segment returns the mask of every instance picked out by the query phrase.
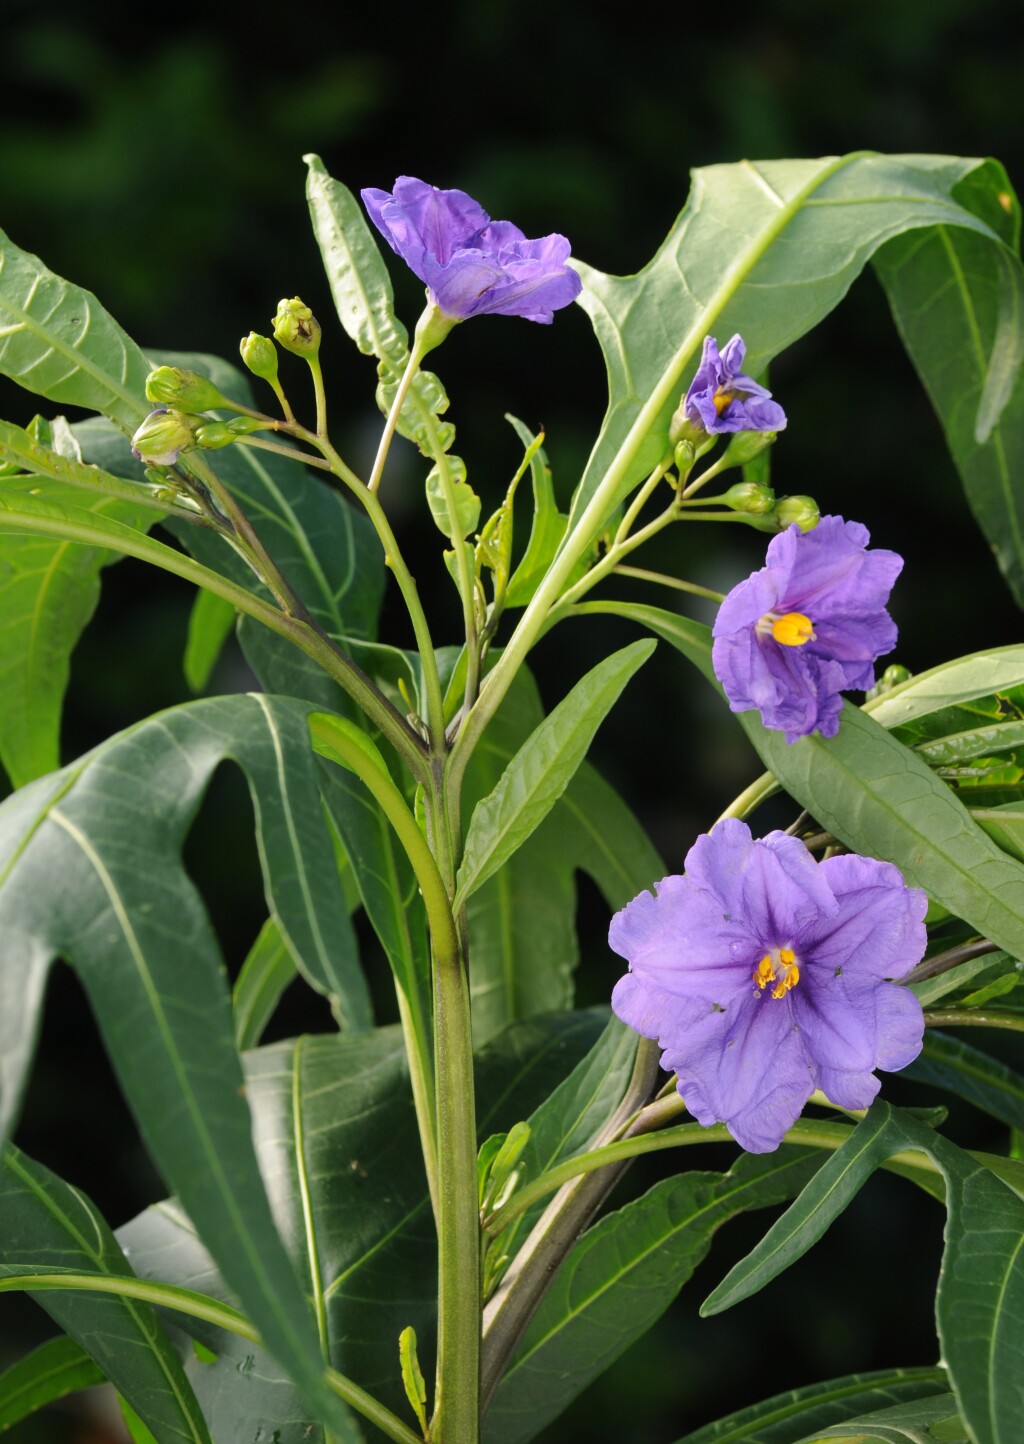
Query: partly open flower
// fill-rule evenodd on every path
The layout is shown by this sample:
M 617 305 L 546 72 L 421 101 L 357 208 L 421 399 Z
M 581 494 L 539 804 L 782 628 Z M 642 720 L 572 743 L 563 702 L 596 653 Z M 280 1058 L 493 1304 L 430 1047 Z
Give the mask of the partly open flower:
M 194 445 L 194 434 L 188 418 L 183 412 L 173 408 L 158 407 L 147 416 L 137 429 L 132 438 L 132 454 L 144 463 L 150 465 L 170 466 L 175 464 L 181 451 Z
M 413 177 L 398 177 L 393 194 L 372 187 L 361 192 L 368 214 L 392 248 L 427 286 L 433 301 L 445 315 L 454 321 L 485 313 L 519 316 L 549 324 L 554 311 L 571 303 L 581 291 L 581 279 L 567 264 L 570 242 L 557 233 L 531 241 L 512 222 L 493 222 L 476 201 L 460 190 L 442 190 Z
M 726 344 L 720 353 L 714 336 L 705 337 L 700 364 L 684 399 L 685 415 L 691 424 L 711 434 L 756 431 L 776 432 L 785 428 L 787 421 L 783 408 L 772 400 L 770 391 L 741 371 L 747 347 L 737 333 Z
M 874 682 L 874 660 L 894 647 L 898 632 L 884 605 L 904 562 L 889 550 L 866 550 L 869 533 L 861 524 L 828 515 L 806 534 L 795 524 L 770 542 L 765 566 L 734 588 L 724 599 L 713 628 L 713 666 L 734 712 L 759 709 L 765 727 L 784 731 L 788 743 L 816 729 L 828 738 L 838 732 L 842 690 L 870 688 Z
M 705 1126 L 721 1120 L 746 1150 L 763 1153 L 776 1148 L 815 1088 L 843 1108 L 867 1108 L 880 1088 L 873 1069 L 899 1070 L 917 1057 L 923 1038 L 923 1012 L 915 995 L 896 984 L 921 958 L 925 948 L 926 894 L 906 887 L 894 865 L 854 855 L 840 855 L 817 864 L 801 842 L 778 831 L 755 841 L 745 823 L 730 818 L 699 838 L 687 856 L 684 876 L 669 876 L 657 884 L 657 896 L 642 892 L 611 920 L 610 945 L 630 962 L 630 972 L 616 984 L 611 1005 L 622 1020 L 663 1047 L 662 1066 L 678 1075 L 678 1088 L 690 1112 Z

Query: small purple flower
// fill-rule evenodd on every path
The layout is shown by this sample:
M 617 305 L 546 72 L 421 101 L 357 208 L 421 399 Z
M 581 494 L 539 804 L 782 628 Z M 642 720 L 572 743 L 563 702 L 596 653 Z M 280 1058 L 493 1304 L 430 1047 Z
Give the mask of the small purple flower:
M 685 415 L 691 424 L 711 434 L 751 431 L 781 431 L 787 424 L 784 410 L 770 398 L 772 393 L 741 371 L 747 347 L 737 333 L 727 343 L 720 354 L 715 337 L 707 336 L 704 341 L 701 361 L 684 400 Z
M 874 683 L 874 660 L 894 647 L 898 630 L 884 607 L 904 561 L 889 550 L 865 550 L 870 536 L 864 525 L 827 515 L 808 533 L 793 525 L 770 542 L 764 567 L 732 589 L 723 602 L 713 627 L 713 666 L 734 712 L 759 709 L 765 727 L 784 731 L 789 744 L 816 729 L 827 738 L 838 732 L 842 690 L 870 688 Z
M 567 265 L 570 243 L 558 233 L 530 241 L 512 222 L 493 222 L 477 202 L 461 190 L 441 190 L 411 176 L 397 178 L 393 195 L 379 189 L 367 188 L 360 192 L 369 215 L 391 247 L 426 285 L 434 302 L 444 314 L 455 321 L 485 313 L 519 316 L 549 324 L 554 311 L 574 301 L 581 289 L 580 277 Z
M 923 1043 L 923 1012 L 915 994 L 889 980 L 903 978 L 924 954 L 926 894 L 906 886 L 894 865 L 855 855 L 839 855 L 817 865 L 801 841 L 777 831 L 755 841 L 745 823 L 729 818 L 698 839 L 686 858 L 685 875 L 663 878 L 655 896 L 643 891 L 612 919 L 609 945 L 631 964 L 614 989 L 611 1006 L 619 1018 L 663 1047 L 662 1066 L 678 1075 L 678 1088 L 690 1112 L 705 1126 L 722 1120 L 740 1145 L 752 1153 L 774 1151 L 816 1088 L 842 1108 L 866 1108 L 880 1089 L 874 1068 L 896 1071 L 915 1059 Z

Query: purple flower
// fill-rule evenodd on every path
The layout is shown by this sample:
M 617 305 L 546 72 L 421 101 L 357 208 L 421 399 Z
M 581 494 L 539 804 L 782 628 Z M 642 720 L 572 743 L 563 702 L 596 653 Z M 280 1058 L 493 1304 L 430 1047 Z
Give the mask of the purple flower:
M 740 370 L 747 350 L 742 338 L 736 333 L 728 342 L 720 354 L 715 337 L 707 336 L 704 341 L 701 361 L 684 400 L 685 415 L 692 424 L 711 434 L 747 431 L 780 431 L 787 425 L 785 413 L 771 398 L 771 393 Z
M 714 624 L 713 665 L 734 713 L 757 708 L 766 727 L 785 731 L 787 743 L 815 730 L 830 738 L 838 731 L 842 689 L 868 689 L 874 684 L 874 660 L 894 647 L 898 630 L 884 607 L 904 561 L 889 550 L 865 550 L 870 535 L 864 525 L 828 515 L 809 533 L 794 525 L 770 541 L 765 566 L 734 588 L 725 598 Z
M 920 1052 L 924 1026 L 921 1006 L 914 994 L 889 980 L 903 977 L 924 954 L 926 894 L 906 887 L 894 865 L 854 855 L 839 855 L 817 865 L 801 842 L 778 831 L 755 841 L 745 823 L 729 818 L 698 839 L 686 858 L 686 873 L 657 883 L 657 896 L 642 892 L 611 920 L 610 945 L 630 962 L 630 972 L 616 984 L 611 1005 L 622 1020 L 663 1047 L 662 1066 L 678 1074 L 678 1088 L 690 1112 L 705 1126 L 724 1120 L 734 1138 L 751 1153 L 775 1150 L 816 1087 L 842 1108 L 866 1108 L 880 1089 L 874 1068 L 896 1071 Z
M 377 189 L 365 189 L 360 193 L 371 218 L 389 244 L 427 286 L 432 300 L 446 316 L 459 321 L 485 312 L 519 316 L 549 324 L 554 311 L 571 303 L 581 291 L 580 277 L 567 265 L 570 243 L 557 233 L 532 241 L 510 222 L 493 222 L 476 201 L 460 190 L 441 190 L 413 177 L 398 177 L 393 194 Z

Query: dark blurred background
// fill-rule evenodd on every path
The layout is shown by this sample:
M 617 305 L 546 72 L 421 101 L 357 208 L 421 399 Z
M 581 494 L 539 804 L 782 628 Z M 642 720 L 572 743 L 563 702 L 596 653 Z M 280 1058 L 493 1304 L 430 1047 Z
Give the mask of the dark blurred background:
M 863 148 L 998 156 L 1022 183 L 1021 36 L 1007 0 L 903 0 L 839 7 L 798 0 L 677 9 L 670 24 L 655 25 L 641 6 L 599 16 L 581 0 L 424 6 L 177 7 L 133 12 L 53 0 L 45 8 L 4 0 L 0 138 L 0 226 L 55 270 L 92 289 L 143 347 L 236 354 L 240 336 L 267 326 L 279 296 L 301 294 L 321 316 L 336 439 L 358 467 L 375 446 L 372 370 L 338 331 L 304 206 L 302 153 L 314 149 L 347 185 L 388 187 L 399 172 L 470 191 L 496 217 L 513 219 L 530 235 L 563 230 L 578 256 L 607 271 L 630 273 L 648 261 L 686 199 L 690 167 L 721 161 L 834 153 Z M 699 1323 L 695 1306 L 762 1221 L 733 1224 L 682 1301 L 544 1439 L 666 1443 L 709 1418 L 783 1388 L 858 1369 L 933 1361 L 937 1354 L 929 1300 L 940 1252 L 941 1211 L 900 1182 L 878 1178 L 809 1261 L 737 1314 Z M 772 458 L 778 491 L 816 495 L 823 509 L 855 517 L 908 560 L 892 606 L 902 632 L 897 658 L 916 672 L 958 653 L 1020 639 L 1020 619 L 968 512 L 931 409 L 900 347 L 877 282 L 866 274 L 837 313 L 776 363 L 771 382 L 791 421 Z M 585 314 L 573 307 L 548 328 L 492 317 L 459 329 L 437 358 L 472 479 L 490 509 L 519 460 L 505 410 L 546 429 L 557 488 L 567 502 L 604 408 L 603 366 Z M 749 749 L 696 676 L 663 647 L 601 732 L 595 759 L 641 814 L 674 870 L 693 839 L 758 770 Z M 55 981 L 22 1143 L 91 1193 L 115 1225 L 161 1194 L 111 1079 L 78 987 L 65 971 Z M 189 698 L 179 665 L 191 597 L 186 588 L 127 561 L 107 572 L 103 600 L 75 658 L 64 741 L 66 760 L 151 711 Z M 264 914 L 240 782 L 220 774 L 190 842 L 189 865 L 207 892 L 232 970 L 240 963 Z M 548 703 L 630 629 L 574 622 L 543 643 L 534 664 Z M 739 528 L 705 528 L 688 575 L 723 590 L 760 563 L 764 538 Z M 619 967 L 602 942 L 607 910 L 583 883 L 581 1000 L 605 1001 Z M 121 1426 L 58 1411 L 12 1432 L 20 1443 L 111 1444 Z M 454 637 L 457 613 L 435 532 L 417 525 L 419 582 Z M 50 1328 L 30 1304 L 4 1299 L 0 1356 L 14 1356 Z M 393 266 L 400 311 L 411 327 L 423 299 L 417 281 Z M 0 382 L 0 414 L 24 424 L 37 408 L 30 397 Z M 229 649 L 214 680 L 220 691 L 249 685 L 238 653 Z M 675 532 L 642 564 L 682 570 Z M 278 1032 L 322 1024 L 292 999 Z M 954 1122 L 980 1145 L 1000 1146 L 968 1116 Z M 409 522 L 419 521 L 418 484 L 411 470 Z M 635 1172 L 634 1190 L 655 1178 L 654 1166 Z M 387 500 L 399 510 L 400 464 Z

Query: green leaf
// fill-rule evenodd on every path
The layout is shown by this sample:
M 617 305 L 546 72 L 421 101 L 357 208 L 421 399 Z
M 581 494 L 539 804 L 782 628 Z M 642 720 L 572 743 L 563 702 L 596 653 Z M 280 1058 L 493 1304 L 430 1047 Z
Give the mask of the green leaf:
M 924 1444 L 974 1444 L 958 1414 L 954 1394 L 943 1394 L 863 1415 L 806 1436 L 798 1444 L 823 1444 L 830 1439 L 848 1439 L 857 1444 Z
M 174 1351 L 152 1308 L 137 1300 L 76 1290 L 37 1291 L 31 1295 L 96 1363 L 167 1444 L 211 1444 L 208 1428 Z M 131 1278 L 132 1270 L 106 1221 L 84 1194 L 9 1145 L 0 1157 L 0 1276 L 60 1272 L 96 1272 Z
M 763 762 L 795 800 L 853 851 L 895 861 L 910 885 L 921 887 L 934 899 L 1015 957 L 1024 957 L 1024 867 L 1001 850 L 974 821 L 958 799 L 915 753 L 886 731 L 867 712 L 846 703 L 837 737 L 826 740 L 814 734 L 787 745 L 781 733 L 765 730 L 755 712 L 740 713 L 740 722 Z M 634 604 L 600 603 L 587 608 L 633 618 L 678 648 L 712 680 L 709 628 L 658 609 Z
M 664 874 L 665 866 L 629 808 L 588 763 L 584 761 L 546 819 L 509 860 L 473 894 L 468 903 L 474 1035 L 478 1045 L 519 1017 L 570 1006 L 579 951 L 575 923 L 576 904 L 575 871 L 579 868 L 593 876 L 611 909 L 616 909 Z M 466 817 L 476 802 L 493 791 L 514 755 L 544 719 L 542 704 L 533 678 L 524 670 L 518 675 L 475 752 L 466 774 L 463 796 Z
M 971 1045 L 929 1028 L 925 1036 L 923 1051 L 916 1060 L 903 1070 L 904 1075 L 941 1087 L 960 1096 L 1011 1127 L 1024 1128 L 1024 1076 Z
M 416 1332 L 412 1327 L 406 1327 L 399 1337 L 400 1360 L 403 1383 L 407 1397 L 420 1425 L 424 1438 L 428 1437 L 428 1421 L 425 1407 L 427 1400 L 426 1384 L 418 1361 Z
M 991 178 L 982 170 L 976 194 L 958 203 L 960 183 L 979 172 L 980 162 L 937 156 L 889 156 L 861 152 L 840 158 L 717 165 L 694 171 L 690 200 L 655 257 L 637 276 L 613 277 L 579 266 L 585 285 L 580 301 L 590 315 L 609 370 L 609 409 L 569 515 L 572 530 L 606 473 L 615 464 L 620 498 L 669 451 L 667 423 L 697 363 L 704 336 L 741 333 L 748 346 L 747 370 L 756 377 L 776 355 L 827 316 L 880 245 L 905 232 L 946 225 L 973 232 L 991 257 L 987 268 L 1012 299 L 1019 292 L 1019 266 L 997 232 L 974 213 Z M 1004 353 L 1005 368 L 996 391 L 985 396 L 987 419 L 997 411 L 1012 356 Z M 592 533 L 599 531 L 604 518 L 593 518 Z M 973 397 L 972 422 L 981 398 Z
M 574 687 L 516 753 L 492 793 L 477 805 L 470 822 L 463 859 L 457 879 L 456 908 L 507 861 L 550 812 L 584 758 L 597 729 L 635 671 L 651 655 L 652 643 L 634 643 L 604 660 Z
M 748 1208 L 766 1206 L 792 1196 L 821 1163 L 819 1154 L 785 1148 L 759 1159 L 745 1154 L 726 1175 L 693 1171 L 661 1182 L 638 1200 L 609 1215 L 585 1233 L 563 1263 L 529 1327 L 484 1419 L 484 1444 L 525 1444 L 658 1319 L 707 1253 L 715 1230 L 727 1219 Z
M 271 912 L 305 972 L 357 1026 L 369 1021 L 369 1007 L 316 790 L 304 705 L 256 694 L 204 701 L 173 709 L 114 738 L 70 768 L 23 789 L 0 807 L 0 925 L 8 942 L 0 964 L 0 1031 L 31 1040 L 37 1030 L 39 997 L 47 963 L 56 955 L 72 961 L 90 997 L 112 1061 L 162 1172 L 181 1197 L 257 1328 L 327 1420 L 337 1405 L 321 1384 L 311 1320 L 273 1228 L 257 1172 L 221 960 L 206 914 L 182 864 L 181 845 L 213 769 L 230 756 L 246 770 L 258 813 L 258 839 Z M 5 1121 L 14 1115 L 31 1049 L 20 1042 L 21 1054 L 3 1074 Z M 23 972 L 31 982 L 27 1001 Z
M 945 1178 L 947 1207 L 946 1247 L 935 1307 L 942 1352 L 964 1420 L 976 1444 L 1015 1444 L 1024 1405 L 1024 1338 L 1018 1325 L 1024 1309 L 1024 1201 L 995 1178 L 988 1168 L 906 1113 L 877 1101 L 846 1143 L 830 1157 L 794 1203 L 746 1258 L 736 1265 L 703 1305 L 703 1314 L 718 1313 L 757 1292 L 804 1254 L 824 1233 L 880 1164 L 895 1154 L 919 1150 L 934 1160 Z
M 119 1396 L 118 1401 L 121 1413 L 133 1444 L 159 1444 L 159 1442 L 131 1406 L 124 1398 Z
M 565 533 L 568 517 L 558 511 L 550 470 L 545 452 L 538 447 L 531 458 L 530 466 L 533 495 L 533 520 L 527 548 L 509 583 L 505 601 L 507 606 L 526 606 L 531 599 L 552 560 Z M 525 448 L 536 445 L 537 439 L 519 419 L 506 413 L 506 419 L 512 424 Z
M 311 153 L 304 157 L 308 167 L 307 196 L 315 233 L 342 326 L 364 355 L 373 355 L 379 362 L 378 406 L 386 416 L 409 359 L 408 332 L 394 314 L 392 285 L 378 246 L 365 221 L 361 207 L 348 189 L 328 175 L 319 157 Z M 433 456 L 437 440 L 442 451 L 448 450 L 454 438 L 454 427 L 434 419 L 448 410 L 448 398 L 435 374 L 420 370 L 399 415 L 398 433 L 414 441 L 425 455 Z
M 530 1135 L 521 1155 L 525 1182 L 536 1179 L 562 1161 L 592 1148 L 624 1097 L 632 1074 L 639 1038 L 637 1034 L 613 1017 L 590 1051 L 556 1089 L 529 1116 Z M 514 1220 L 500 1235 L 501 1249 L 511 1257 L 550 1200 L 545 1198 Z
M 1006 283 L 1017 278 L 1020 263 L 1010 249 L 1000 253 L 1003 268 L 993 268 L 993 248 L 983 237 L 955 228 L 941 226 L 921 234 L 894 239 L 874 258 L 901 337 L 938 414 L 972 510 L 1019 604 L 1024 604 L 1024 511 L 1015 482 L 1024 459 L 1024 387 L 1019 374 L 1019 352 L 1022 334 L 1019 294 Z M 1013 193 L 1000 166 L 990 161 L 994 184 L 1010 199 Z
M 5 619 L 3 665 L 0 674 L 0 757 L 15 787 L 58 767 L 61 711 L 69 676 L 70 656 L 99 599 L 101 569 L 120 559 L 116 553 L 35 534 L 18 535 L 5 529 L 0 532 L 0 601 Z M 126 481 L 52 450 L 18 428 L 0 422 L 0 456 L 24 467 L 29 474 L 4 480 L 4 498 L 14 509 L 23 501 L 31 507 L 36 500 L 67 505 L 100 521 L 109 518 L 144 534 L 166 510 L 153 502 L 152 489 Z
M 389 1028 L 356 1037 L 314 1037 L 249 1052 L 244 1059 L 258 1158 L 278 1226 L 314 1307 L 334 1363 L 404 1418 L 406 1406 L 395 1342 L 410 1323 L 418 1334 L 418 1352 L 428 1375 L 435 1344 L 436 1248 L 400 1031 Z M 187 1329 L 216 1355 L 216 1363 L 190 1366 L 189 1373 L 217 1444 L 251 1444 L 261 1426 L 280 1428 L 282 1444 L 321 1444 L 314 1414 L 301 1404 L 278 1365 L 262 1350 L 191 1318 Z M 520 1024 L 490 1046 L 478 1060 L 477 1085 L 482 1131 L 509 1126 L 508 1111 L 517 1106 L 531 1108 L 557 1084 L 591 1042 L 599 1022 L 592 1014 L 578 1014 Z M 165 1280 L 227 1301 L 230 1297 L 215 1265 L 180 1206 L 172 1201 L 150 1208 L 118 1232 L 139 1277 Z M 339 1435 L 339 1444 L 363 1437 L 354 1423 Z
M 789 1391 L 728 1416 L 689 1434 L 676 1444 L 796 1444 L 810 1433 L 881 1408 L 946 1394 L 947 1380 L 944 1370 L 937 1368 L 896 1369 L 851 1375 Z
M 0 1432 L 4 1432 L 23 1419 L 35 1413 L 46 1405 L 73 1392 L 105 1382 L 106 1376 L 79 1344 L 69 1337 L 61 1336 L 47 1341 L 6 1369 L 0 1376 Z
M 908 729 L 900 734 L 904 740 L 916 741 L 925 736 L 944 735 L 933 730 L 936 715 L 949 712 L 965 703 L 973 703 L 982 698 L 992 698 L 1024 684 L 1024 646 L 1012 645 L 1007 647 L 987 649 L 952 660 L 922 673 L 866 704 L 864 710 L 889 729 Z M 998 706 L 993 714 L 999 716 Z
M 90 293 L 51 273 L 38 258 L 20 249 L 0 230 L 0 371 L 35 393 L 62 405 L 73 405 L 100 412 L 131 433 L 152 407 L 145 397 L 145 380 L 151 367 L 142 352 Z
M 187 640 L 183 663 L 185 679 L 191 691 L 198 695 L 204 691 L 225 644 L 234 627 L 238 614 L 229 601 L 202 589 L 197 595 L 190 615 Z
M 258 1044 L 284 990 L 295 978 L 297 971 L 295 961 L 274 919 L 268 918 L 248 954 L 233 989 L 232 999 L 236 1046 L 242 1052 Z
M 430 471 L 425 482 L 427 503 L 434 523 L 444 536 L 454 541 L 456 537 L 465 538 L 478 527 L 481 510 L 481 501 L 467 481 L 465 464 L 457 457 L 448 457 L 444 464 L 452 490 L 454 505 L 454 513 L 450 513 L 442 475 L 441 467 L 436 465 Z

